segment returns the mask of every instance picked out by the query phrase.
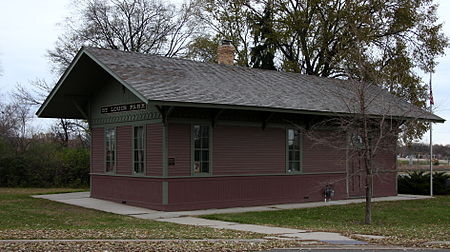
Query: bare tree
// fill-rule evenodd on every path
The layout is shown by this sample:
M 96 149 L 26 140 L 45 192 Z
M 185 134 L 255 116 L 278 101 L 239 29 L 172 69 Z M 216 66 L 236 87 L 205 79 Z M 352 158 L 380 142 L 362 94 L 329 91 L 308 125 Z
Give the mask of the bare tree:
M 61 73 L 65 70 L 80 47 L 84 45 L 97 47 L 163 55 L 168 57 L 183 56 L 192 37 L 200 27 L 194 19 L 197 6 L 195 1 L 188 2 L 178 7 L 160 0 L 84 0 L 72 2 L 76 12 L 64 22 L 65 33 L 58 38 L 55 48 L 49 51 L 48 55 L 56 70 Z
M 21 85 L 17 85 L 15 90 L 12 95 L 16 103 L 21 105 L 22 107 L 30 109 L 32 107 L 36 107 L 41 105 L 47 96 L 50 92 L 52 88 L 45 80 L 41 79 L 36 79 L 30 83 L 31 85 L 26 88 Z M 55 123 L 51 128 L 52 132 L 59 140 L 62 145 L 67 147 L 71 138 L 76 137 L 80 140 L 84 147 L 87 147 L 88 136 L 89 132 L 86 121 L 80 120 L 76 120 L 60 118 Z
M 13 116 L 14 110 L 11 104 L 7 104 L 2 102 L 0 102 L 0 136 L 8 139 L 13 137 L 17 126 L 17 121 L 15 117 Z
M 27 105 L 20 104 L 16 102 L 6 104 L 4 103 L 0 103 L 0 137 L 3 137 L 9 140 L 13 145 L 17 153 L 25 151 L 28 146 L 30 142 L 30 138 L 31 134 L 29 124 L 29 120 L 32 116 L 31 115 L 31 107 Z

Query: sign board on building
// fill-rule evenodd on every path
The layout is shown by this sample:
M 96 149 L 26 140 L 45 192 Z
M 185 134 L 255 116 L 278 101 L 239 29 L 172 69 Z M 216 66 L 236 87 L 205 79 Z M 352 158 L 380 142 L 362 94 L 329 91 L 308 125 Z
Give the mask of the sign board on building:
M 101 107 L 101 114 L 114 113 L 118 112 L 133 111 L 138 110 L 142 110 L 146 109 L 146 103 L 141 102 L 139 103 L 123 104 L 117 105 L 105 106 Z

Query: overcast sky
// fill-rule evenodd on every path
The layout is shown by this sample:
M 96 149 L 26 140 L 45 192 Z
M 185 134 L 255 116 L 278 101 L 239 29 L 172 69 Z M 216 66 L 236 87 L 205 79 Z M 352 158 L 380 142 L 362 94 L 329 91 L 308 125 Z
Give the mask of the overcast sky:
M 0 99 L 5 99 L 7 95 L 19 83 L 26 86 L 31 81 L 37 78 L 45 79 L 51 83 L 56 81 L 59 76 L 54 76 L 51 72 L 50 65 L 46 56 L 47 50 L 52 49 L 58 36 L 63 31 L 58 25 L 69 15 L 70 0 L 0 0 L 0 67 L 1 71 L 0 82 Z M 449 121 L 450 117 L 450 50 L 446 49 L 446 56 L 439 59 L 440 63 L 433 77 L 433 91 L 435 103 L 435 113 Z M 433 131 L 433 143 L 450 144 L 450 121 L 443 124 L 435 124 Z M 450 37 L 450 0 L 434 0 L 440 4 L 438 12 L 441 22 L 444 22 L 444 32 Z M 38 119 L 34 124 L 38 128 L 44 128 L 49 124 L 47 119 Z M 427 133 L 422 141 L 428 142 L 429 135 Z M 428 83 L 428 75 L 423 79 Z

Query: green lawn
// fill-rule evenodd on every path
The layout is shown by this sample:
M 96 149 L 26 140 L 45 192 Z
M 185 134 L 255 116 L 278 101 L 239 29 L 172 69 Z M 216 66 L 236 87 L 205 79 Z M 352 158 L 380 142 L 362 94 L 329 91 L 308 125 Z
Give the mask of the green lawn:
M 0 239 L 64 239 L 81 238 L 86 239 L 111 238 L 126 238 L 153 239 L 182 238 L 190 239 L 211 238 L 260 238 L 261 235 L 251 233 L 222 230 L 165 223 L 112 214 L 40 199 L 31 198 L 30 195 L 36 194 L 79 191 L 67 189 L 42 189 L 0 188 Z
M 221 214 L 201 216 L 205 218 L 243 223 L 258 224 L 286 227 L 320 231 L 331 231 L 340 232 L 348 235 L 353 234 L 370 234 L 388 236 L 391 238 L 381 241 L 385 243 L 406 245 L 419 244 L 429 241 L 450 241 L 450 196 L 439 196 L 433 199 L 389 202 L 380 202 L 374 203 L 373 210 L 373 225 L 367 225 L 363 224 L 364 218 L 364 204 L 355 204 L 336 206 L 330 206 L 313 208 L 262 212 L 255 212 L 231 214 Z

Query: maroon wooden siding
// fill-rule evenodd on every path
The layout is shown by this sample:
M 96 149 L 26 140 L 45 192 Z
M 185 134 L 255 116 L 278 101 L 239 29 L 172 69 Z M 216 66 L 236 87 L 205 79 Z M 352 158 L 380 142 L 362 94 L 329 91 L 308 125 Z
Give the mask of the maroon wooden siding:
M 146 145 L 147 149 L 146 150 L 147 154 L 146 165 L 146 176 L 162 176 L 163 164 L 163 124 L 149 124 L 146 128 L 146 138 L 147 142 Z
M 285 173 L 286 151 L 286 131 L 282 128 L 267 128 L 263 131 L 260 127 L 240 126 L 226 126 L 220 125 L 213 128 L 213 171 L 211 177 L 191 177 L 191 124 L 168 124 L 168 158 L 175 158 L 175 164 L 168 167 L 170 176 L 187 176 L 183 178 L 157 178 L 120 176 L 132 173 L 132 126 L 117 127 L 117 176 L 92 174 L 92 197 L 160 210 L 174 211 L 182 210 L 277 204 L 300 202 L 322 201 L 324 187 L 331 183 L 335 191 L 334 200 L 347 199 L 345 164 L 345 149 L 338 151 L 330 147 L 315 144 L 305 136 L 303 140 L 303 174 L 279 175 Z M 381 172 L 374 177 L 374 197 L 396 195 L 396 183 L 395 156 L 391 150 L 380 153 L 376 160 L 377 167 Z M 161 176 L 163 168 L 163 124 L 151 124 L 146 126 L 147 176 Z M 92 170 L 96 173 L 104 173 L 104 128 L 93 128 L 92 133 Z M 162 189 L 163 181 L 168 182 L 168 205 L 162 205 Z M 364 191 L 359 191 L 350 196 L 363 196 Z M 356 181 L 349 179 L 349 187 Z M 258 176 L 248 176 L 253 174 Z
M 132 132 L 133 128 L 132 126 L 122 126 L 116 128 L 116 154 L 117 158 L 116 163 L 116 174 L 131 175 L 133 170 L 132 148 L 133 134 Z
M 304 135 L 303 140 L 303 172 L 307 173 L 328 172 L 346 172 L 346 152 L 344 148 L 340 150 L 330 145 L 323 144 L 319 144 L 308 137 Z M 329 134 L 333 134 L 333 132 L 329 132 Z
M 168 129 L 168 158 L 175 158 L 175 164 L 168 167 L 169 176 L 191 176 L 191 124 L 169 124 Z
M 104 173 L 105 169 L 105 157 L 104 132 L 104 128 L 92 128 L 91 131 L 91 155 L 92 153 L 91 160 L 91 172 L 94 173 Z
M 125 203 L 130 205 L 139 206 L 156 209 L 162 209 L 162 180 L 160 179 L 147 178 L 100 175 L 91 175 L 91 179 L 92 183 L 91 188 L 91 197 L 108 200 L 121 203 Z
M 280 128 L 267 128 L 263 130 L 261 127 L 237 126 L 216 126 L 213 130 L 213 175 L 258 174 L 279 174 L 285 172 L 286 154 L 285 130 Z
M 395 151 L 396 142 L 393 140 L 390 146 L 395 148 L 385 149 L 381 150 L 375 158 L 376 173 L 374 177 L 374 197 L 390 196 L 397 195 L 397 167 Z
M 327 183 L 334 182 L 335 200 L 347 198 L 345 190 L 345 174 L 322 174 L 320 175 L 292 175 L 270 176 L 218 177 L 187 178 L 169 179 L 169 203 L 166 209 L 171 211 L 178 210 L 220 208 L 227 207 L 275 204 L 299 202 L 320 201 L 324 201 L 323 191 Z

